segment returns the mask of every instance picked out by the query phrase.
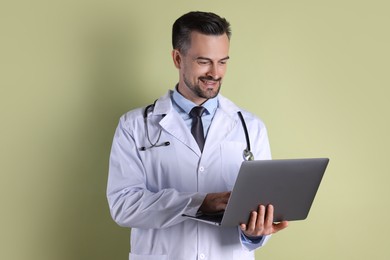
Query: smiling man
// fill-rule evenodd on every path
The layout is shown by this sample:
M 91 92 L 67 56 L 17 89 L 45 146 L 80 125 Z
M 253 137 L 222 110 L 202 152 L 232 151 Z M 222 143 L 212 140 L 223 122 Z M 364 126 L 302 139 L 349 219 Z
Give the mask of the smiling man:
M 254 250 L 264 245 L 270 235 L 287 227 L 287 222 L 273 223 L 273 206 L 258 205 L 258 211 L 248 212 L 248 223 L 238 223 L 236 227 L 218 227 L 187 218 L 182 215 L 194 215 L 199 212 L 213 214 L 225 209 L 240 166 L 243 160 L 243 151 L 246 147 L 246 138 L 239 117 L 240 113 L 246 123 L 254 157 L 258 160 L 271 158 L 266 128 L 261 120 L 252 114 L 240 108 L 219 93 L 229 58 L 229 49 L 231 33 L 229 22 L 214 13 L 198 12 L 190 12 L 177 19 L 173 25 L 172 36 L 173 49 L 172 54 L 173 62 L 179 73 L 179 79 L 175 88 L 149 106 L 131 111 L 122 116 L 115 134 L 111 152 L 107 195 L 112 217 L 119 225 L 131 228 L 131 247 L 130 260 L 143 259 L 148 260 L 181 259 L 244 260 L 254 259 Z

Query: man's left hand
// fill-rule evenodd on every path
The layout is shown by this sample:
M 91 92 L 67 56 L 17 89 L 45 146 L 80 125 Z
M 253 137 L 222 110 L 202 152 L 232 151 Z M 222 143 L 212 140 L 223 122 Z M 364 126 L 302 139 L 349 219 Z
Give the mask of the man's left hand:
M 288 225 L 288 221 L 283 221 L 279 223 L 273 223 L 274 208 L 272 205 L 268 205 L 267 208 L 263 205 L 259 205 L 258 211 L 251 212 L 250 218 L 247 224 L 241 224 L 240 227 L 244 234 L 248 237 L 256 237 L 274 234 L 279 231 L 286 228 Z

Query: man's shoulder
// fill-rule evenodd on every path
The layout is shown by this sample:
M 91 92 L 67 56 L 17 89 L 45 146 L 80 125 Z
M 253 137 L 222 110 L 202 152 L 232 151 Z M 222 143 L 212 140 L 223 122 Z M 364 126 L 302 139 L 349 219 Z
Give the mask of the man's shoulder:
M 126 124 L 130 124 L 134 122 L 138 122 L 140 120 L 144 121 L 142 120 L 146 117 L 151 113 L 156 114 L 165 113 L 169 110 L 171 105 L 170 96 L 172 91 L 170 89 L 166 94 L 162 96 L 153 102 L 149 104 L 145 105 L 141 107 L 135 108 L 127 112 L 121 116 L 120 121 Z
M 228 114 L 235 115 L 240 111 L 243 116 L 245 121 L 252 122 L 256 122 L 262 124 L 263 124 L 263 122 L 258 116 L 251 112 L 245 109 L 240 107 L 234 103 L 234 102 L 227 98 L 222 95 L 219 96 L 220 108 L 228 113 Z
M 140 117 L 142 117 L 142 116 L 144 112 L 146 107 L 145 106 L 143 107 L 139 107 L 128 111 L 121 116 L 120 120 L 124 122 L 127 122 L 135 120 Z

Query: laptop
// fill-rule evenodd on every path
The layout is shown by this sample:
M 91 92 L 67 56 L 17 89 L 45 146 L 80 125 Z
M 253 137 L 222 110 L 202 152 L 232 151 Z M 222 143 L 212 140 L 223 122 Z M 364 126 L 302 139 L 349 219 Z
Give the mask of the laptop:
M 274 222 L 302 220 L 306 219 L 329 161 L 329 158 L 309 158 L 307 159 L 260 160 L 252 161 L 243 161 L 225 211 L 214 214 L 197 214 L 196 216 L 182 215 L 192 219 L 219 226 L 233 227 L 243 223 L 248 223 L 250 212 L 258 209 L 258 204 L 267 205 L 272 204 L 274 207 Z

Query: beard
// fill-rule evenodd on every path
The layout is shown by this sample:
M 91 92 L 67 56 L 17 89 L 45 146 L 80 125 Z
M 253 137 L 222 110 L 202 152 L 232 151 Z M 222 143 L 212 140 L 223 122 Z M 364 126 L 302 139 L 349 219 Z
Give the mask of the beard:
M 215 79 L 212 77 L 200 77 L 198 78 L 198 82 L 197 84 L 193 84 L 183 75 L 184 82 L 187 87 L 195 94 L 199 97 L 201 98 L 210 99 L 216 97 L 219 93 L 221 86 L 221 82 L 222 78 Z M 201 81 L 213 81 L 219 84 L 217 88 L 209 88 L 203 89 L 201 88 L 199 82 Z

